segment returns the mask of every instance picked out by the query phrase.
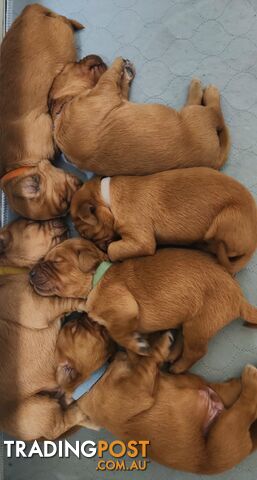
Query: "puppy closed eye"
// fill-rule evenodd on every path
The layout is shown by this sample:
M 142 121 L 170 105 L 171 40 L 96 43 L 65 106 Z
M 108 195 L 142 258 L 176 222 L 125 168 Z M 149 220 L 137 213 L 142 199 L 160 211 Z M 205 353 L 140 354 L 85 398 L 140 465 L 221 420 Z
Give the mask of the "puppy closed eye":
M 81 205 L 78 214 L 79 218 L 84 221 L 92 225 L 98 224 L 97 223 L 97 219 L 95 215 L 96 211 L 96 207 L 94 205 L 86 203 L 85 203 Z

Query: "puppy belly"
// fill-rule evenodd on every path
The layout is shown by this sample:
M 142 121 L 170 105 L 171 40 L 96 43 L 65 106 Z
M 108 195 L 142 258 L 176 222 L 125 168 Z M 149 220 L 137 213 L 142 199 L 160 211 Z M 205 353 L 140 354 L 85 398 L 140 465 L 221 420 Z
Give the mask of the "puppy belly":
M 200 400 L 202 404 L 202 408 L 204 408 L 206 412 L 204 417 L 203 428 L 203 432 L 205 436 L 207 434 L 212 424 L 217 418 L 221 412 L 225 409 L 224 405 L 219 397 L 215 391 L 209 387 L 199 390 Z

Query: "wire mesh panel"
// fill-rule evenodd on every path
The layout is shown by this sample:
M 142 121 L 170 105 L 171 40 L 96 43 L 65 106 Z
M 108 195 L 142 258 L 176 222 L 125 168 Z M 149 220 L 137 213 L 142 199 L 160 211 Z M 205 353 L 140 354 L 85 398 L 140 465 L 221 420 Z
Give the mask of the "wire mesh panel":
M 12 18 L 13 4 L 12 0 L 1 0 L 1 12 L 2 16 L 1 21 L 2 29 L 1 31 L 2 37 L 8 29 L 12 22 Z M 8 223 L 8 207 L 6 197 L 3 191 L 0 189 L 0 225 L 1 227 Z M 0 480 L 4 480 L 4 436 L 2 432 L 0 432 Z

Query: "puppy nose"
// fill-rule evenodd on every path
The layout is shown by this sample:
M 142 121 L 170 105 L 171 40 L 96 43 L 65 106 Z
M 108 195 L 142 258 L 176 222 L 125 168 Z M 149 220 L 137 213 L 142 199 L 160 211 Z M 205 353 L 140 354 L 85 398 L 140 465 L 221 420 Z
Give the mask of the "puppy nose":
M 31 280 L 35 277 L 36 273 L 36 269 L 32 269 L 29 274 L 29 276 Z

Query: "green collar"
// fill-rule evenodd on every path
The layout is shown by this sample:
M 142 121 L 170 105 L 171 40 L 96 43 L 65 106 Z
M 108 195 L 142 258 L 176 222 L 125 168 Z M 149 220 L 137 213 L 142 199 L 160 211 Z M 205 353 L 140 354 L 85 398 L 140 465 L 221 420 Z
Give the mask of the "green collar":
M 97 285 L 107 271 L 112 265 L 112 262 L 108 261 L 104 261 L 100 263 L 100 264 L 97 268 L 93 276 L 93 280 L 92 284 L 93 288 Z

